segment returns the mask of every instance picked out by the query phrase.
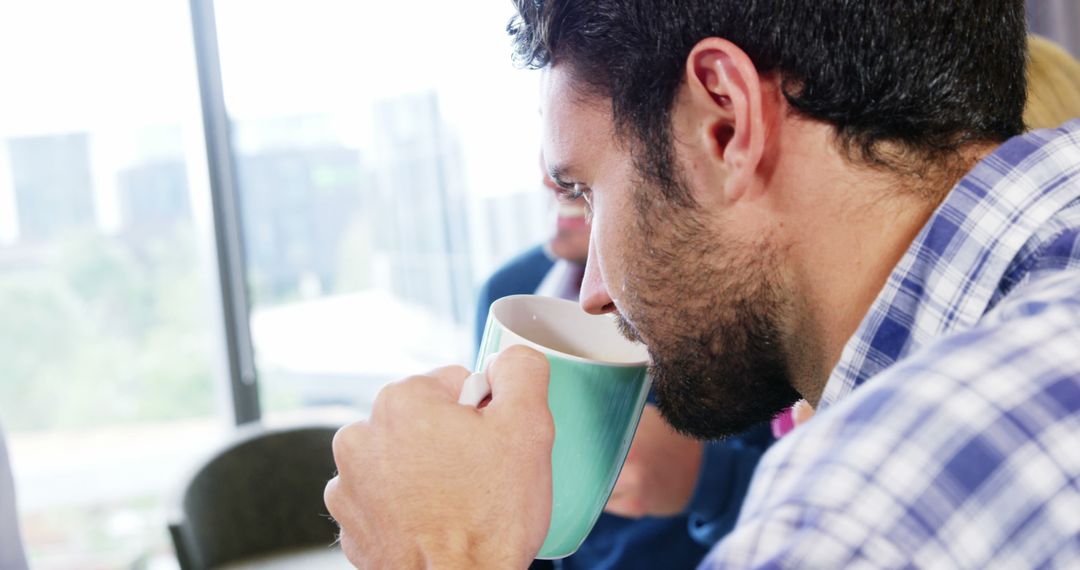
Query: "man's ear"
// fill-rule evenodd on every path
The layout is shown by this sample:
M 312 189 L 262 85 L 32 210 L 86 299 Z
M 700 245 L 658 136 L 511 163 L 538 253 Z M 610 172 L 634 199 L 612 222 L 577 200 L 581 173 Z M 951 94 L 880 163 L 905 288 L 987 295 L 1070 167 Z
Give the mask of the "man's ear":
M 748 55 L 732 42 L 718 38 L 706 38 L 695 45 L 688 57 L 686 66 L 688 93 L 695 108 L 697 135 L 701 137 L 710 157 L 721 160 L 726 171 L 724 194 L 727 201 L 735 201 L 754 190 L 755 175 L 762 160 L 768 132 L 765 107 L 769 102 L 763 99 L 762 79 Z

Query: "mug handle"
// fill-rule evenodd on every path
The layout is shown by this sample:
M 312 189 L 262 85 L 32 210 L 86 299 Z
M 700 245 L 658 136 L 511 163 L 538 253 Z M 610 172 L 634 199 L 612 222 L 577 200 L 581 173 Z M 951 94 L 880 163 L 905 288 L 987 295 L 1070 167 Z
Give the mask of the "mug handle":
M 478 407 L 483 400 L 491 395 L 491 389 L 486 377 L 486 373 L 483 371 L 471 374 L 465 381 L 457 403 L 472 407 Z

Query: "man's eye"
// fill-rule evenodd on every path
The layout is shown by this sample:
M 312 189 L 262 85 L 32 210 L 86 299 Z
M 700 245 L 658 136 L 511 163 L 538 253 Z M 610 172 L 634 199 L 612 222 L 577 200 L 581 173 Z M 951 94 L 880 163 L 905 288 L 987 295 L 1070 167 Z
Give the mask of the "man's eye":
M 574 189 L 578 197 L 583 198 L 585 202 L 586 214 L 586 218 L 587 222 L 591 223 L 593 214 L 592 193 L 591 188 L 582 184 L 575 184 Z
M 592 189 L 584 184 L 575 184 L 575 188 L 579 196 L 583 198 L 591 209 L 592 197 Z
M 579 199 L 585 197 L 585 193 L 586 187 L 578 183 L 573 183 L 561 187 L 559 194 L 559 198 L 563 201 L 571 202 Z
M 578 185 L 574 185 L 558 191 L 558 199 L 564 202 L 572 202 L 581 198 L 584 194 Z
M 559 201 L 566 202 L 572 202 L 581 199 L 585 199 L 586 219 L 591 223 L 593 213 L 592 202 L 592 190 L 587 185 L 580 183 L 564 183 L 559 185 L 561 188 L 557 194 Z

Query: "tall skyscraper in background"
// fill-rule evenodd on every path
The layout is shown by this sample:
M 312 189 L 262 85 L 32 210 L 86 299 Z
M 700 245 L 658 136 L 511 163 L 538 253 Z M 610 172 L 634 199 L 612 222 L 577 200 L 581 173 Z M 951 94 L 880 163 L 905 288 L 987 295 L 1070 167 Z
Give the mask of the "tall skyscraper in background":
M 441 119 L 437 94 L 432 91 L 390 99 L 374 105 L 374 131 L 373 166 L 377 190 L 378 251 L 385 254 L 390 268 L 391 287 L 406 299 L 461 323 L 473 297 L 466 208 L 466 193 L 462 182 L 460 149 Z
M 190 210 L 186 166 L 182 158 L 170 159 L 161 159 L 134 165 L 116 174 L 122 224 L 125 231 L 138 235 L 157 232 L 170 227 L 177 223 L 190 221 Z
M 112 166 L 116 169 L 114 181 L 116 188 L 121 231 L 133 238 L 173 230 L 177 225 L 190 223 L 192 214 L 189 193 L 189 183 L 183 145 L 183 135 L 180 126 L 143 127 L 133 135 L 132 154 L 119 164 Z
M 85 133 L 64 134 L 13 138 L 7 141 L 16 206 L 20 242 L 43 242 L 59 237 L 62 233 L 95 227 L 95 216 L 92 177 L 90 167 L 89 135 Z
M 261 301 L 269 304 L 311 293 L 321 293 L 337 289 L 346 234 L 354 223 L 365 193 L 363 160 L 359 150 L 345 146 L 330 128 L 331 116 L 294 116 L 237 124 L 238 162 L 247 264 L 254 291 Z

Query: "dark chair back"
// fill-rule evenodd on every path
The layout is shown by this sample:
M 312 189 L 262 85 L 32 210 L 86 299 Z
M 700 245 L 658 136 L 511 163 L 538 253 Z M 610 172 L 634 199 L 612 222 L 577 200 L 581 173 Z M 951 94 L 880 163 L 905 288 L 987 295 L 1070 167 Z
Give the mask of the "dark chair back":
M 185 484 L 168 525 L 182 570 L 213 568 L 226 563 L 276 551 L 308 546 L 331 545 L 336 539 L 336 529 L 323 502 L 323 489 L 335 471 L 331 443 L 337 428 L 329 426 L 309 426 L 286 429 L 244 428 L 238 437 L 203 462 Z

